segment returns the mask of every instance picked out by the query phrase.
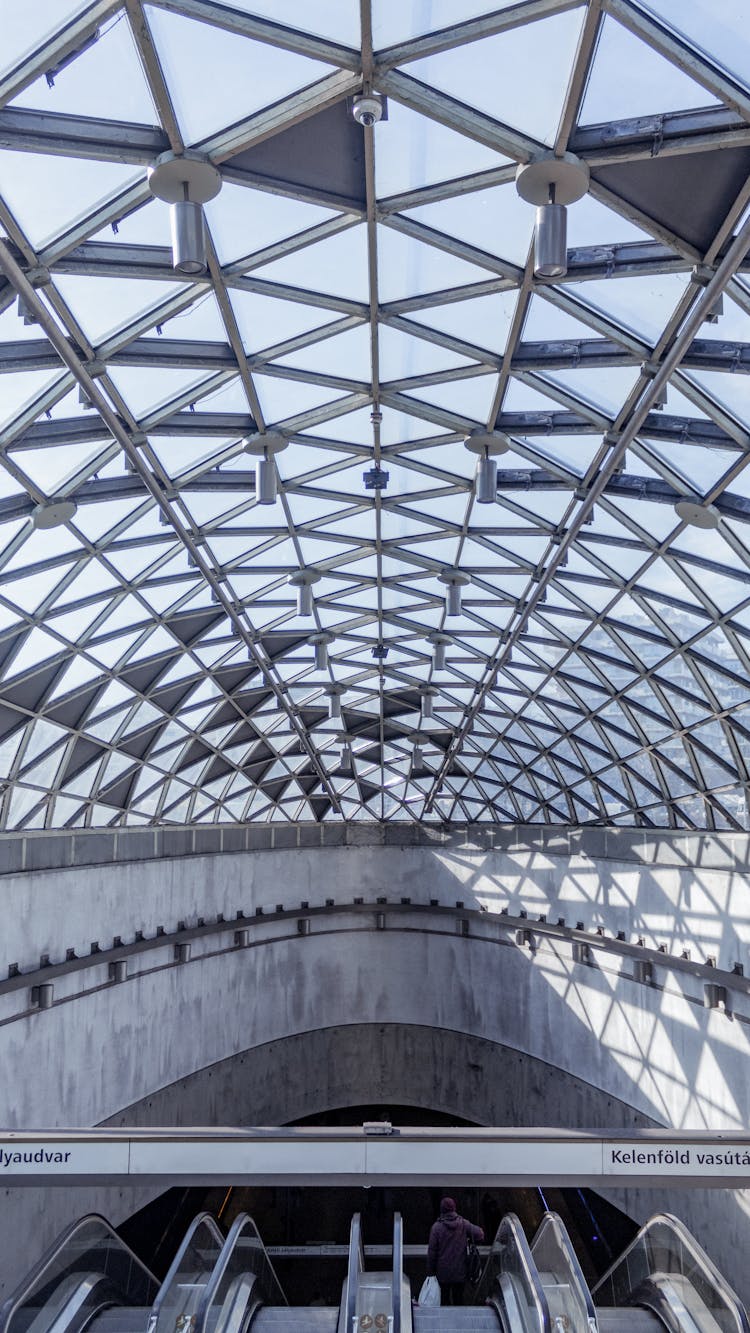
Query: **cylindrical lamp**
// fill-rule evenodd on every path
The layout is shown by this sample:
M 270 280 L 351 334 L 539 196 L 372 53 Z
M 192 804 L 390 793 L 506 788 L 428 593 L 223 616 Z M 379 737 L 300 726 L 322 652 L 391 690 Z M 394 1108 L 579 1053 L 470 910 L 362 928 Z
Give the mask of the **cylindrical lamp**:
M 277 497 L 277 471 L 274 458 L 266 456 L 259 459 L 256 472 L 256 498 L 258 504 L 267 505 L 275 504 Z
M 435 691 L 429 688 L 422 688 L 420 692 L 421 694 L 421 711 L 423 719 L 431 719 L 434 715 L 434 707 Z
M 334 685 L 326 688 L 325 692 L 327 696 L 328 700 L 329 720 L 340 720 L 342 715 L 342 696 L 345 690 L 340 686 Z
M 278 474 L 275 462 L 275 455 L 288 447 L 288 440 L 280 431 L 270 430 L 264 433 L 258 432 L 243 441 L 244 451 L 258 458 L 256 470 L 256 500 L 258 504 L 271 505 L 276 502 L 278 489 Z
M 476 492 L 476 499 L 478 503 L 491 504 L 495 502 L 497 495 L 497 478 L 498 466 L 496 460 L 486 454 L 479 462 L 477 473 Z
M 170 215 L 173 267 L 178 272 L 191 277 L 205 272 L 207 266 L 205 230 L 202 205 L 186 198 L 170 205 Z
M 313 600 L 312 585 L 309 583 L 301 583 L 298 587 L 298 599 L 297 612 L 300 617 L 308 618 L 313 614 Z
M 567 271 L 567 209 L 561 204 L 550 202 L 538 207 L 536 212 L 535 257 L 534 271 L 536 276 L 554 278 L 564 276 Z

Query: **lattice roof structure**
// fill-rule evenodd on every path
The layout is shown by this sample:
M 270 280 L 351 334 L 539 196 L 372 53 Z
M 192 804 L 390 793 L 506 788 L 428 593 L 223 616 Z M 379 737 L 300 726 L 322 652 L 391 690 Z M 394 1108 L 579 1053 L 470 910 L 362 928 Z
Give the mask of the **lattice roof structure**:
M 745 829 L 750 736 L 750 284 L 750 46 L 741 0 L 433 0 L 234 0 L 97 0 L 83 7 L 68 0 L 2 1 L 6 71 L 0 77 L 0 734 L 3 828 L 315 819 L 478 820 Z M 206 206 L 208 273 L 193 278 L 173 271 L 167 206 L 150 195 L 146 168 L 166 151 L 203 153 L 222 173 L 222 192 Z M 590 167 L 590 192 L 569 209 L 568 272 L 555 280 L 533 276 L 534 209 L 515 192 L 517 164 L 569 150 Z M 507 436 L 493 504 L 476 503 L 476 458 L 463 439 L 480 428 Z M 276 505 L 257 503 L 257 460 L 244 443 L 272 430 L 290 442 L 276 457 L 280 484 Z M 355 123 L 350 102 L 364 87 L 386 98 L 387 117 L 370 129 Z M 447 616 L 445 577 L 453 569 L 465 577 L 460 615 Z M 299 615 L 294 575 L 311 570 L 312 615 Z M 373 468 L 388 472 L 387 486 L 371 488 Z M 313 637 L 330 638 L 315 665 Z

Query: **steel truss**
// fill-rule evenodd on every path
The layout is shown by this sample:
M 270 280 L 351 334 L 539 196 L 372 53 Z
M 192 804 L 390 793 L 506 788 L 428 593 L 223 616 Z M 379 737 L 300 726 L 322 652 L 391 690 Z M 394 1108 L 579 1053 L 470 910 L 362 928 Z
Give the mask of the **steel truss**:
M 598 172 L 638 170 L 653 159 L 711 163 L 750 148 L 750 88 L 632 0 L 530 0 L 377 49 L 368 0 L 362 0 L 358 47 L 209 0 L 155 0 L 153 8 L 262 50 L 320 62 L 320 75 L 195 142 L 186 135 L 158 29 L 140 0 L 100 0 L 84 7 L 0 78 L 0 150 L 133 168 L 132 176 L 38 245 L 5 194 L 0 197 L 0 382 L 13 404 L 0 433 L 5 483 L 0 499 L 0 739 L 8 755 L 2 827 L 314 818 L 482 819 L 742 828 L 746 822 L 750 577 L 746 475 L 750 433 L 740 387 L 750 368 L 749 335 L 706 336 L 704 320 L 723 291 L 734 329 L 750 312 L 746 183 L 726 204 L 705 247 L 596 177 Z M 538 281 L 499 227 L 491 248 L 450 227 L 448 210 L 470 194 L 484 208 L 514 193 L 515 168 L 546 148 L 522 123 L 510 125 L 428 81 L 419 62 L 559 19 L 578 18 L 578 45 L 553 145 L 589 162 L 594 200 L 641 231 L 640 239 L 572 248 L 564 280 Z M 364 130 L 362 192 L 347 193 L 320 169 L 320 183 L 267 174 L 248 166 L 247 153 L 345 102 L 366 83 L 412 114 L 503 155 L 496 165 L 389 193 L 378 190 L 378 147 L 397 123 Z M 258 208 L 283 198 L 327 213 L 229 260 L 212 230 L 206 280 L 175 276 L 145 179 L 145 166 L 163 151 L 199 147 Z M 605 15 L 715 99 L 715 105 L 588 125 L 581 114 Z M 127 25 L 156 115 L 151 124 L 18 105 L 40 76 L 65 67 L 84 76 L 86 53 L 120 23 Z M 278 506 L 260 509 L 242 437 L 274 428 L 291 440 Z M 511 438 L 511 466 L 500 466 L 496 505 L 479 509 L 464 435 L 476 426 L 500 430 Z M 348 233 L 363 235 L 361 283 L 316 287 L 316 246 L 344 244 Z M 140 308 L 94 338 L 80 283 L 102 291 L 144 285 Z M 389 296 L 392 245 L 445 267 L 445 281 Z M 658 334 L 620 312 L 643 279 L 667 284 Z M 59 542 L 34 531 L 35 507 L 66 498 L 78 507 Z M 446 619 L 440 573 L 456 565 L 468 578 L 460 621 Z M 704 539 L 669 514 L 679 499 L 701 503 L 718 527 Z M 242 314 L 244 302 L 285 314 L 289 331 L 267 337 Z M 313 618 L 300 621 L 289 576 L 313 568 Z M 459 319 L 468 302 L 509 311 L 507 336 L 485 319 Z M 332 634 L 327 669 L 313 669 L 309 636 Z M 366 491 L 361 474 L 374 465 L 393 472 L 387 490 Z M 211 334 L 180 332 L 180 318 L 199 326 L 204 302 L 214 311 Z M 283 266 L 308 255 L 310 283 L 289 277 Z M 14 333 L 12 312 L 20 295 L 33 329 Z M 432 634 L 447 642 L 447 670 L 434 670 Z M 328 695 L 345 689 L 341 722 L 328 722 Z M 412 758 L 415 731 L 429 754 L 422 768 Z M 525 333 L 532 314 L 552 336 Z M 341 734 L 352 751 L 351 769 L 340 757 Z M 433 719 L 421 718 L 425 696 L 435 699 Z M 128 240 L 131 224 L 154 240 Z

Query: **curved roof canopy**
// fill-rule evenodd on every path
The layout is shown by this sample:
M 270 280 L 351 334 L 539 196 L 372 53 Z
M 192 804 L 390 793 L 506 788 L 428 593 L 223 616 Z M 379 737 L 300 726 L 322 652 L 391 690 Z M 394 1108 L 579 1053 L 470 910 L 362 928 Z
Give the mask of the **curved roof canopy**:
M 3 828 L 159 822 L 381 818 L 747 827 L 750 677 L 750 264 L 750 47 L 742 0 L 399 0 L 153 0 L 44 0 L 6 7 L 0 98 L 0 736 Z M 184 276 L 172 268 L 168 205 L 150 194 L 146 170 L 162 153 L 197 150 L 221 170 L 222 191 L 205 206 L 208 273 Z M 556 279 L 534 277 L 534 209 L 515 190 L 517 164 L 568 151 L 589 166 L 590 191 L 568 209 L 568 273 Z M 478 455 L 463 446 L 470 431 L 490 431 L 498 444 L 496 500 L 477 503 Z M 371 129 L 355 123 L 350 104 L 363 89 L 385 97 L 386 116 Z M 261 470 L 279 483 L 276 503 L 257 502 Z M 299 572 L 310 571 L 311 614 L 299 614 Z M 446 611 L 455 570 L 460 613 Z M 284 450 L 261 457 L 266 435 Z

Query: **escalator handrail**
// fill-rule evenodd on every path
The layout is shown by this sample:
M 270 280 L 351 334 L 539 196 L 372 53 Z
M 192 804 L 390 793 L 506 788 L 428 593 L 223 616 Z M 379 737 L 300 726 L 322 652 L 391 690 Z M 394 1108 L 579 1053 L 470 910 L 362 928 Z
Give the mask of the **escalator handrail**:
M 362 1240 L 361 1221 L 361 1213 L 355 1213 L 352 1217 L 350 1228 L 349 1253 L 346 1281 L 342 1301 L 342 1311 L 344 1319 L 343 1329 L 338 1333 L 352 1333 L 353 1321 L 356 1311 L 356 1307 L 359 1275 L 364 1271 L 364 1256 Z
M 647 1239 L 649 1232 L 657 1225 L 662 1225 L 674 1232 L 678 1241 L 690 1254 L 697 1268 L 708 1282 L 717 1292 L 734 1317 L 739 1333 L 750 1333 L 750 1321 L 743 1303 L 684 1223 L 673 1214 L 661 1213 L 653 1216 L 640 1229 L 630 1244 L 605 1272 L 592 1289 L 593 1297 L 597 1293 L 632 1252 Z
M 272 1295 L 282 1298 L 275 1303 L 282 1306 L 288 1304 L 272 1264 L 254 1221 L 247 1213 L 239 1213 L 232 1225 L 200 1299 L 195 1318 L 195 1333 L 206 1333 L 208 1318 L 216 1293 L 242 1233 L 251 1227 L 260 1244 L 260 1249 L 273 1277 L 276 1287 L 275 1292 L 265 1291 L 259 1275 L 255 1274 L 263 1300 Z
M 589 1286 L 584 1276 L 567 1229 L 558 1214 L 548 1209 L 544 1214 L 530 1246 L 533 1259 L 535 1247 L 546 1226 L 551 1226 L 554 1230 L 577 1290 L 584 1299 L 589 1326 L 598 1327 L 597 1312 Z
M 394 1212 L 393 1244 L 392 1249 L 392 1333 L 401 1333 L 401 1306 L 403 1271 L 403 1224 L 400 1212 Z
M 159 1290 L 152 1306 L 148 1325 L 150 1333 L 156 1328 L 163 1304 L 169 1294 L 173 1282 L 180 1269 L 185 1254 L 191 1244 L 194 1235 L 201 1225 L 206 1225 L 218 1244 L 220 1251 L 224 1243 L 224 1238 L 216 1221 L 210 1212 L 205 1211 L 198 1214 L 193 1220 L 188 1229 Z
M 92 1223 L 98 1223 L 109 1232 L 112 1238 L 122 1250 L 126 1251 L 130 1261 L 140 1269 L 155 1289 L 159 1285 L 156 1277 L 120 1237 L 108 1221 L 100 1214 L 93 1213 L 84 1215 L 68 1225 L 48 1248 L 37 1263 L 0 1307 L 0 1333 L 7 1333 L 12 1318 L 18 1309 L 30 1296 L 59 1255 L 81 1228 Z
M 540 1333 L 552 1333 L 552 1323 L 547 1299 L 530 1248 L 520 1221 L 516 1214 L 508 1213 L 501 1221 L 493 1244 L 503 1244 L 505 1234 L 510 1232 L 535 1306 Z

